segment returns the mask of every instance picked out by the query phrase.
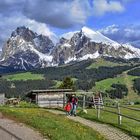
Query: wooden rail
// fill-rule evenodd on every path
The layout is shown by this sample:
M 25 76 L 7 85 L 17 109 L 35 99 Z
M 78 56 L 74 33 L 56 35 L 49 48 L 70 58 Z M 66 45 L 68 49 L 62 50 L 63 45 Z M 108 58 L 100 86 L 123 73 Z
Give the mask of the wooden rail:
M 83 92 L 77 92 L 78 95 L 82 95 L 81 99 L 80 99 L 77 101 L 83 103 L 81 104 L 83 111 L 86 108 L 87 104 L 96 105 L 96 108 L 92 108 L 97 110 L 96 114 L 98 119 L 100 118 L 100 111 L 103 111 L 108 112 L 113 114 L 118 115 L 118 125 L 121 125 L 122 121 L 122 117 L 124 117 L 135 121 L 140 122 L 140 119 L 132 117 L 128 115 L 122 114 L 121 112 L 121 108 L 125 108 L 129 110 L 138 111 L 140 111 L 140 109 L 138 108 L 134 108 L 128 107 L 121 105 L 118 103 L 116 103 L 116 106 L 111 106 L 104 104 L 98 103 L 98 99 L 97 102 L 93 102 L 89 101 L 86 100 L 86 94 L 83 94 Z M 56 100 L 56 102 L 54 102 L 50 100 L 47 100 L 49 101 L 45 104 L 53 105 L 54 104 L 62 105 L 63 103 L 63 108 L 67 102 L 66 96 L 64 96 L 63 101 L 62 99 L 60 103 L 59 100 Z M 105 109 L 105 107 L 109 108 L 116 109 L 116 112 L 114 111 L 109 110 Z M 70 93 L 68 92 L 69 93 L 66 92 L 65 94 L 75 94 L 75 92 Z M 92 92 L 89 92 L 88 95 L 92 94 Z
M 121 113 L 120 108 L 124 108 L 135 111 L 140 111 L 140 109 L 138 108 L 132 108 L 120 105 L 119 104 L 118 102 L 117 105 L 118 106 L 111 106 L 107 105 L 103 104 L 105 105 L 99 104 L 95 104 L 99 107 L 96 108 L 97 112 L 97 117 L 99 120 L 100 116 L 99 117 L 100 113 L 100 110 L 114 114 L 118 115 L 118 124 L 121 125 L 122 121 L 121 123 L 122 117 L 124 117 L 135 121 L 140 122 L 140 119 L 135 118 Z M 84 103 L 82 104 L 88 103 L 94 105 L 95 105 L 94 102 L 82 100 L 78 100 L 78 101 Z M 107 110 L 101 107 L 106 107 L 116 109 L 117 112 L 112 111 L 108 110 Z M 83 110 L 85 108 L 84 106 Z M 94 107 L 93 109 L 95 109 Z
M 135 111 L 140 111 L 140 109 L 138 108 L 132 108 L 124 106 L 121 105 L 120 107 L 124 108 Z

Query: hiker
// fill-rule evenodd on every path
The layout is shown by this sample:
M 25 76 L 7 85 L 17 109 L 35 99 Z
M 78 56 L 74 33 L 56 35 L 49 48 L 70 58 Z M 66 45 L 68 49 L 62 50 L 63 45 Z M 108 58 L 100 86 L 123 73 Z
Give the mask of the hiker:
M 70 115 L 71 108 L 71 104 L 69 100 L 68 102 L 64 108 L 64 110 L 65 110 L 67 115 Z
M 71 108 L 72 108 L 70 112 L 70 115 L 72 115 L 76 116 L 76 111 L 78 102 L 78 98 L 74 95 L 72 95 L 71 100 Z

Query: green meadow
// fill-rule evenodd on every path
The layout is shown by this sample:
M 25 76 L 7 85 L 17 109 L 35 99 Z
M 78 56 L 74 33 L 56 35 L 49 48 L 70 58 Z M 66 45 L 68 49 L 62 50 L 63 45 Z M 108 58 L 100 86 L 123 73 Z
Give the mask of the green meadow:
M 87 119 L 94 121 L 97 121 L 101 123 L 105 123 L 116 127 L 129 134 L 130 135 L 135 136 L 139 138 L 140 138 L 140 122 L 135 121 L 124 117 L 122 117 L 122 124 L 120 125 L 118 125 L 118 115 L 103 111 L 104 110 L 101 110 L 100 114 L 100 118 L 98 120 L 97 117 L 97 110 L 93 109 L 87 109 L 87 114 L 86 114 L 81 111 L 79 113 L 80 116 Z M 140 111 L 137 111 L 129 110 L 125 108 L 121 108 L 121 113 L 137 119 L 140 119 Z M 105 107 L 102 109 L 107 110 L 112 111 L 117 113 L 117 108 L 113 108 Z M 132 106 L 135 108 L 139 108 L 140 110 L 140 105 L 136 105 L 138 106 Z M 130 106 L 131 108 L 133 107 L 131 106 Z
M 0 107 L 0 112 L 1 112 L 6 116 L 9 118 L 13 119 L 18 122 L 22 122 L 34 128 L 40 132 L 43 136 L 50 139 L 51 140 L 105 140 L 99 133 L 95 131 L 90 128 L 83 125 L 79 123 L 69 120 L 66 116 L 62 115 L 56 115 L 51 113 L 44 109 L 34 108 L 18 108 Z
M 122 84 L 127 84 L 127 83 L 132 81 L 136 78 L 138 77 L 136 76 L 132 76 L 128 75 L 127 78 L 127 79 L 122 75 L 117 76 L 119 77 L 104 79 L 106 80 L 102 80 L 98 82 L 96 82 L 96 87 L 95 88 L 99 90 L 103 91 L 111 89 L 111 85 L 114 83 L 115 84 L 119 83 Z
M 110 86 L 113 84 L 118 84 L 116 83 L 121 84 L 127 85 L 126 86 L 128 90 L 128 94 L 127 98 L 132 99 L 137 98 L 138 96 L 136 92 L 135 90 L 134 92 L 133 85 L 133 80 L 139 77 L 137 76 L 132 76 L 127 74 L 127 72 L 125 72 L 119 75 L 117 75 L 117 77 L 105 79 L 106 80 L 102 80 L 98 82 L 96 82 L 96 86 L 92 88 L 94 89 L 93 90 L 101 91 L 106 92 L 104 91 L 109 90 L 113 87 Z
M 44 78 L 43 74 L 36 74 L 29 72 L 23 72 L 25 73 L 20 73 L 7 75 L 2 78 L 9 80 L 7 81 L 17 81 L 24 80 L 22 81 L 33 80 L 40 80 L 44 79 Z
M 116 62 L 115 64 L 115 62 L 107 61 L 101 58 L 97 59 L 96 59 L 94 63 L 92 63 L 89 67 L 88 65 L 87 69 L 98 68 L 101 66 L 113 67 L 116 66 L 122 66 L 126 63 L 120 63 Z

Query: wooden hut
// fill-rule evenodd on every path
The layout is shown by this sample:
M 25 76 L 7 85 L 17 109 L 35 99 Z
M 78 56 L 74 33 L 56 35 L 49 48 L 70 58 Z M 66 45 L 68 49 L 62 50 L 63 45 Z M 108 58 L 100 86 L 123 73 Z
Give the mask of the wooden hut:
M 65 98 L 65 93 L 72 92 L 72 89 L 50 89 L 46 90 L 33 90 L 28 92 L 26 96 L 29 98 L 31 99 L 29 100 L 33 103 L 36 103 L 38 106 L 43 107 L 63 107 L 65 103 L 66 97 Z

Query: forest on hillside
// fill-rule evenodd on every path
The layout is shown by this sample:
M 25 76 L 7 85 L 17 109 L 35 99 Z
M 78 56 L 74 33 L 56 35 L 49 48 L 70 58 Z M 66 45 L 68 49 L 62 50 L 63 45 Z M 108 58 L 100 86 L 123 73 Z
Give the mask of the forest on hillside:
M 61 81 L 66 77 L 70 77 L 76 79 L 74 82 L 75 91 L 76 90 L 83 90 L 87 91 L 91 89 L 92 89 L 93 86 L 95 86 L 95 82 L 105 79 L 110 78 L 116 77 L 119 73 L 120 74 L 125 71 L 137 66 L 138 65 L 133 65 L 128 62 L 124 62 L 125 65 L 121 66 L 107 67 L 109 66 L 101 66 L 97 68 L 93 68 L 87 69 L 87 67 L 94 63 L 94 60 L 85 60 L 87 61 L 83 61 L 75 63 L 74 63 L 64 66 L 55 67 L 51 67 L 40 69 L 38 69 L 30 71 L 31 73 L 36 74 L 42 74 L 44 75 L 44 79 L 40 80 L 36 80 L 18 81 L 8 81 L 2 77 L 0 79 L 0 93 L 6 93 L 7 98 L 8 97 L 19 96 L 24 97 L 26 92 L 27 93 L 29 90 L 36 89 L 43 89 L 54 88 L 56 84 L 56 81 Z M 116 63 L 121 62 L 114 59 L 109 60 Z M 118 90 L 116 90 L 117 91 L 111 95 L 116 95 L 116 92 L 118 92 Z M 122 98 L 125 96 L 123 95 L 120 97 Z M 14 89 L 12 86 L 10 85 L 14 85 Z M 120 90 L 120 88 L 121 84 L 118 89 Z M 114 92 L 114 90 L 112 91 L 109 92 Z
M 138 91 L 139 96 L 140 94 L 140 78 L 138 78 L 134 80 L 134 86 L 133 86 L 135 91 Z M 138 76 L 140 76 L 140 68 L 136 68 L 128 72 L 129 75 Z

